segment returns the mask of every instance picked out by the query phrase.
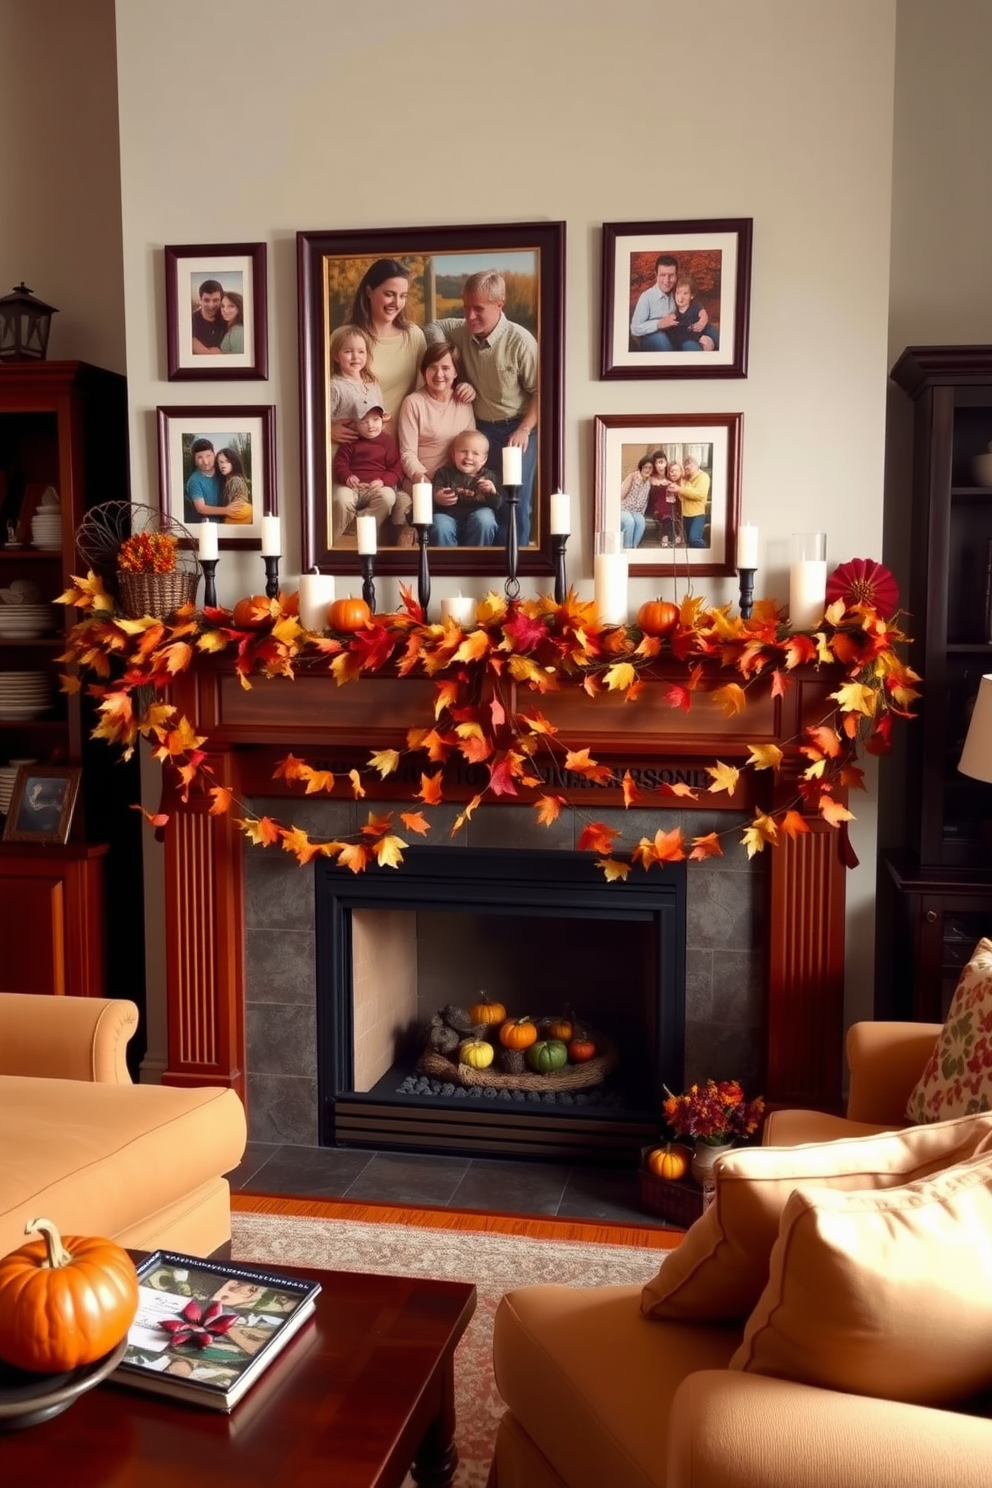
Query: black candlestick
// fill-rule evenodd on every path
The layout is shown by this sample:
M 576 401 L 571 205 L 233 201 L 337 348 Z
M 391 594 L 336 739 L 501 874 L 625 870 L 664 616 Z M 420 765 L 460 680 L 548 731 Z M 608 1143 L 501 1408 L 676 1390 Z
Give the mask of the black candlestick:
M 263 561 L 265 566 L 266 578 L 265 593 L 268 598 L 275 598 L 279 591 L 279 555 L 263 555 Z
M 751 617 L 752 611 L 755 568 L 742 568 L 738 569 L 740 588 L 740 613 L 742 618 L 747 619 Z
M 566 579 L 565 554 L 568 537 L 567 533 L 552 533 L 551 537 L 555 570 L 554 591 L 555 602 L 560 605 L 564 602 L 567 590 Z
M 376 608 L 376 600 L 374 582 L 375 554 L 359 554 L 359 562 L 363 578 L 363 586 L 362 595 L 374 615 Z
M 504 587 L 508 599 L 513 600 L 519 596 L 519 582 L 517 578 L 518 548 L 518 540 L 516 520 L 516 511 L 519 498 L 520 485 L 504 484 L 508 511 L 506 531 L 506 551 L 507 577 Z
M 204 606 L 215 607 L 217 603 L 215 577 L 218 559 L 201 559 L 199 560 L 204 576 Z
M 428 555 L 428 537 L 432 524 L 413 522 L 417 534 L 419 549 L 418 599 L 423 613 L 425 623 L 427 623 L 431 589 Z

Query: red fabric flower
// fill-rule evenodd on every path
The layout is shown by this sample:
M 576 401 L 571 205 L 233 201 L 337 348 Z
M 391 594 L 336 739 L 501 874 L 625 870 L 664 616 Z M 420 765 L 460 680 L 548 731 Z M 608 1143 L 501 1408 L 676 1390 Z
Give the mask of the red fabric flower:
M 872 559 L 855 558 L 839 566 L 830 577 L 827 584 L 826 597 L 828 605 L 841 598 L 848 606 L 862 605 L 872 609 L 883 618 L 889 618 L 899 606 L 899 591 L 893 575 L 889 569 Z
M 172 1346 L 179 1347 L 189 1345 L 201 1349 L 207 1347 L 215 1337 L 223 1337 L 237 1320 L 237 1314 L 224 1312 L 221 1303 L 210 1302 L 204 1309 L 193 1298 L 178 1317 L 161 1320 L 158 1326 L 171 1335 Z

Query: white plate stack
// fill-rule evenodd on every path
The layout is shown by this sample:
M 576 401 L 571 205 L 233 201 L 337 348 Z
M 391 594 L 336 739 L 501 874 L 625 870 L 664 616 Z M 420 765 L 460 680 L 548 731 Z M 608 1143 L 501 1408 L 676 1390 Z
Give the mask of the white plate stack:
M 31 531 L 32 541 L 36 547 L 46 550 L 60 549 L 62 542 L 62 520 L 59 508 L 40 508 L 31 519 Z
M 7 815 L 10 805 L 14 785 L 18 771 L 18 766 L 12 763 L 8 766 L 0 767 L 0 815 Z
M 2 671 L 0 675 L 0 721 L 25 721 L 34 719 L 52 707 L 53 676 L 46 671 Z
M 14 604 L 0 603 L 0 639 L 21 640 L 35 638 L 51 632 L 56 628 L 55 615 L 51 606 L 44 604 Z

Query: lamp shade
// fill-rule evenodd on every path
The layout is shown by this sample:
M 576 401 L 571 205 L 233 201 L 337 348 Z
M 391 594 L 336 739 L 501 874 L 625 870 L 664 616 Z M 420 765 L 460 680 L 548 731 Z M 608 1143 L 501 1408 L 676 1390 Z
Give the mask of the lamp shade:
M 12 293 L 0 298 L 0 361 L 43 361 L 46 357 L 52 316 L 58 310 L 36 298 L 22 280 Z
M 985 674 L 981 679 L 958 768 L 960 772 L 981 781 L 992 782 L 992 674 Z

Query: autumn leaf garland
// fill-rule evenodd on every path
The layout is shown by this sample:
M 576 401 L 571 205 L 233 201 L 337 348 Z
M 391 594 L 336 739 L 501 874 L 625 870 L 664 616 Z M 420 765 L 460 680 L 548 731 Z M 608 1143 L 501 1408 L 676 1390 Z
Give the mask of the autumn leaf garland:
M 485 798 L 529 798 L 539 822 L 549 826 L 569 802 L 543 782 L 541 762 L 600 786 L 617 785 L 627 807 L 700 796 L 687 785 L 664 785 L 648 792 L 583 748 L 568 748 L 538 706 L 512 709 L 510 681 L 539 696 L 577 685 L 591 698 L 618 693 L 633 703 L 644 686 L 644 673 L 660 658 L 682 662 L 687 675 L 666 687 L 667 704 L 689 713 L 710 661 L 741 676 L 710 693 L 728 717 L 746 711 L 748 687 L 762 677 L 776 697 L 784 692 L 799 665 L 839 665 L 844 676 L 831 696 L 836 711 L 793 743 L 804 760 L 794 802 L 771 815 L 758 810 L 741 836 L 748 855 L 809 830 L 806 818 L 815 813 L 836 828 L 853 816 L 839 797 L 864 785 L 857 751 L 887 752 L 894 717 L 910 717 L 919 679 L 898 654 L 905 637 L 895 624 L 867 606 L 835 601 L 814 633 L 789 632 L 773 601 L 758 601 L 747 621 L 690 595 L 681 603 L 677 625 L 664 639 L 600 623 L 594 606 L 570 593 L 561 605 L 547 596 L 511 601 L 493 592 L 478 604 L 476 625 L 465 631 L 451 621 L 429 624 L 405 587 L 401 611 L 380 616 L 351 636 L 319 635 L 300 626 L 295 595 L 253 602 L 249 625 L 236 624 L 233 610 L 184 607 L 170 620 L 122 618 L 98 578 L 89 573 L 59 597 L 86 612 L 67 638 L 63 690 L 76 692 L 84 681 L 100 715 L 92 734 L 131 753 L 142 736 L 150 741 L 155 758 L 174 767 L 184 801 L 194 783 L 208 793 L 214 815 L 237 806 L 229 790 L 216 784 L 206 760 L 205 737 L 165 699 L 171 681 L 192 665 L 197 655 L 231 651 L 241 684 L 250 688 L 252 675 L 289 677 L 323 668 L 341 686 L 388 667 L 436 679 L 432 721 L 407 730 L 405 748 L 372 751 L 364 769 L 336 775 L 289 754 L 274 773 L 312 795 L 328 796 L 340 787 L 359 800 L 365 795 L 363 772 L 384 780 L 399 770 L 404 754 L 420 755 L 424 764 L 411 808 L 398 814 L 405 832 L 424 836 L 431 826 L 424 812 L 444 801 L 444 766 L 454 758 L 484 768 L 487 783 L 458 814 L 452 834 L 460 830 Z M 393 812 L 371 813 L 355 841 L 316 840 L 300 828 L 246 813 L 233 819 L 251 842 L 289 851 L 303 864 L 321 855 L 358 874 L 372 864 L 398 868 L 409 842 L 394 829 Z M 616 829 L 594 821 L 580 834 L 579 849 L 592 852 L 608 881 L 626 877 L 632 866 L 709 857 L 722 852 L 716 832 L 685 840 L 678 828 L 641 839 L 628 862 L 612 855 Z M 734 793 L 742 769 L 778 772 L 786 755 L 778 745 L 752 745 L 742 767 L 716 761 L 705 794 Z

